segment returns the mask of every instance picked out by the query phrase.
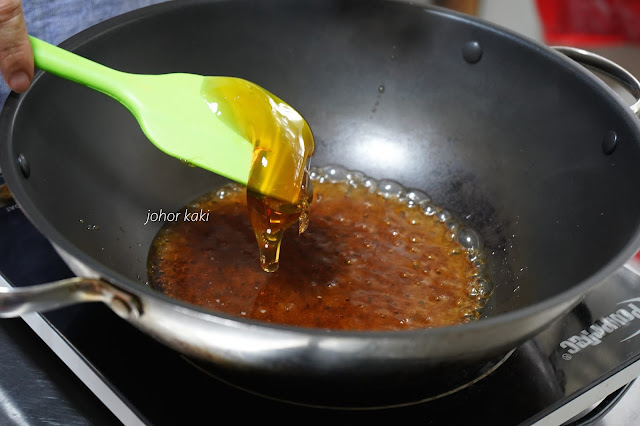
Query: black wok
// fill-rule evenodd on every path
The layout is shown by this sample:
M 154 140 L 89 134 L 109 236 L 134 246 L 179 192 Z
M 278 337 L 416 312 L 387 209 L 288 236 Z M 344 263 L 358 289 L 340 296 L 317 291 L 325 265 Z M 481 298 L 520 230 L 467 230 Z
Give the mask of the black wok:
M 640 246 L 640 197 L 632 197 L 640 179 L 640 120 L 603 83 L 564 55 L 489 24 L 447 11 L 391 2 L 343 0 L 279 1 L 184 1 L 159 5 L 118 17 L 77 34 L 62 46 L 118 70 L 151 74 L 173 72 L 237 76 L 258 83 L 294 106 L 309 121 L 317 142 L 313 165 L 339 164 L 377 178 L 388 178 L 421 190 L 483 236 L 494 292 L 481 320 L 460 326 L 392 333 L 323 331 L 259 323 L 209 312 L 166 297 L 146 286 L 146 256 L 159 224 L 144 224 L 148 211 L 173 211 L 225 182 L 221 177 L 187 166 L 162 153 L 146 140 L 133 117 L 114 100 L 75 84 L 40 72 L 28 93 L 10 96 L 1 114 L 1 168 L 12 192 L 29 219 L 49 238 L 80 279 L 3 295 L 3 316 L 90 300 L 102 300 L 134 325 L 233 382 L 264 392 L 315 404 L 357 406 L 398 404 L 438 396 L 492 369 L 503 356 L 569 310 L 592 288 L 621 267 Z

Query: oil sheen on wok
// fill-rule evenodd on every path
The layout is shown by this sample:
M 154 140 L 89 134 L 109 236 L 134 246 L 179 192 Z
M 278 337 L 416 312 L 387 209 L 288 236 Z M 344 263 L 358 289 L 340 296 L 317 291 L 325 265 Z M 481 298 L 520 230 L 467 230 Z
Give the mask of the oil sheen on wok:
M 149 279 L 152 286 L 170 296 L 211 310 L 240 317 L 281 324 L 339 330 L 398 330 L 442 326 L 463 323 L 477 318 L 489 295 L 488 288 L 476 234 L 463 228 L 428 202 L 420 202 L 405 193 L 393 194 L 378 188 L 375 181 L 359 174 L 344 173 L 344 179 L 331 179 L 333 174 L 320 171 L 312 173 L 314 193 L 307 232 L 298 236 L 298 230 L 290 227 L 282 246 L 280 267 L 273 273 L 264 272 L 256 258 L 255 238 L 247 212 L 246 189 L 233 184 L 199 198 L 188 206 L 191 211 L 208 210 L 212 213 L 209 222 L 169 222 L 156 235 L 149 257 Z

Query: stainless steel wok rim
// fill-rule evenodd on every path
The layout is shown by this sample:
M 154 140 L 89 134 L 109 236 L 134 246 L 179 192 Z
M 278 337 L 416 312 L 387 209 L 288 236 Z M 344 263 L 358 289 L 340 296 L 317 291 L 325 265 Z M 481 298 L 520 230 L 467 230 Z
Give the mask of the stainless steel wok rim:
M 372 331 L 355 332 L 332 330 L 311 329 L 253 321 L 216 313 L 179 301 L 138 283 L 106 267 L 81 250 L 62 235 L 35 206 L 27 195 L 20 181 L 12 178 L 21 174 L 15 159 L 17 155 L 10 146 L 8 158 L 0 158 L 0 169 L 10 171 L 5 178 L 17 202 L 26 216 L 44 236 L 96 272 L 105 280 L 122 290 L 144 298 L 149 297 L 177 307 L 184 314 L 195 316 L 214 322 L 222 321 L 240 328 L 257 327 L 278 331 L 321 337 L 328 336 L 338 339 L 413 339 L 417 337 L 433 339 L 454 335 L 462 335 L 496 327 L 505 323 L 525 320 L 539 312 L 548 310 L 561 305 L 567 305 L 565 311 L 572 307 L 593 287 L 601 283 L 617 271 L 634 256 L 640 246 L 640 223 L 635 229 L 632 236 L 618 254 L 592 275 L 569 289 L 550 298 L 527 307 L 465 324 L 427 329 L 388 332 Z M 112 31 L 123 25 L 130 24 L 137 19 L 148 16 L 150 12 L 157 13 L 180 8 L 185 4 L 205 4 L 206 0 L 190 0 L 183 2 L 172 2 L 153 5 L 127 13 L 103 22 L 83 31 L 63 42 L 61 46 L 71 50 L 78 48 L 104 33 Z M 446 15 L 492 32 L 504 33 L 520 44 L 533 49 L 580 78 L 593 82 L 598 79 L 552 50 L 532 40 L 527 39 L 513 32 L 468 16 L 440 9 L 412 4 L 412 6 L 433 10 L 437 14 Z M 23 96 L 11 92 L 0 115 L 0 128 L 9 142 L 13 136 L 13 125 L 21 104 L 30 95 L 28 90 Z M 614 103 L 620 106 L 620 113 L 625 115 L 626 120 L 635 131 L 634 143 L 640 145 L 640 122 L 619 99 L 613 98 Z M 601 95 L 613 97 L 614 93 L 610 89 Z M 36 86 L 42 73 L 38 72 L 34 80 Z M 605 88 L 604 83 L 598 82 L 599 87 Z M 215 0 L 222 2 L 234 0 Z

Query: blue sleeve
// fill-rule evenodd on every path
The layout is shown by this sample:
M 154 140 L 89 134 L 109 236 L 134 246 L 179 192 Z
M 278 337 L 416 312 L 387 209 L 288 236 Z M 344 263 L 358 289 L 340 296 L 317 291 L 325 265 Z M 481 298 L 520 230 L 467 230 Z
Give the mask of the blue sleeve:
M 135 9 L 164 1 L 165 0 L 22 0 L 23 9 L 29 34 L 56 45 L 77 33 L 93 25 L 110 18 Z M 10 91 L 4 80 L 0 80 L 0 104 L 3 104 Z

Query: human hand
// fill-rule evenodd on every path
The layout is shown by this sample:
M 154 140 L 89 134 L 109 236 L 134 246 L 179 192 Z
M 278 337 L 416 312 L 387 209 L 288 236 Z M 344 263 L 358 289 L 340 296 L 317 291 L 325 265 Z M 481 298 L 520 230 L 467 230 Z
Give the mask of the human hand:
M 0 72 L 8 86 L 13 90 L 17 92 L 23 92 L 27 90 L 31 83 L 34 73 L 34 61 L 32 48 L 29 40 L 23 13 L 21 0 L 0 0 Z

